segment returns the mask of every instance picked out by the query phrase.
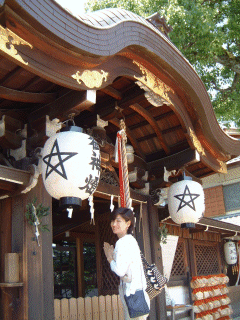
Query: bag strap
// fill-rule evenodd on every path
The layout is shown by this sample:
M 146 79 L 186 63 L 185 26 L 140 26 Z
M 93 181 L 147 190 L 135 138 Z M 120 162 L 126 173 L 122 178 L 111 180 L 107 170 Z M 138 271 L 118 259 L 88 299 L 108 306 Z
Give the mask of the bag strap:
M 140 250 L 140 252 L 142 259 L 149 269 L 150 266 L 142 252 Z

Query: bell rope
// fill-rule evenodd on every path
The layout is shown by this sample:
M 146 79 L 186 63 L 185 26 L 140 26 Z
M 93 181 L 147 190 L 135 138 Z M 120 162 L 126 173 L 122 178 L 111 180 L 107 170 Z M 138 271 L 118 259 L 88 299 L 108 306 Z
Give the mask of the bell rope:
M 131 207 L 130 190 L 129 186 L 128 169 L 126 150 L 126 145 L 127 139 L 125 122 L 121 118 L 120 123 L 120 130 L 117 134 L 118 155 L 119 169 L 120 190 L 121 206 L 121 207 L 125 207 L 129 208 Z

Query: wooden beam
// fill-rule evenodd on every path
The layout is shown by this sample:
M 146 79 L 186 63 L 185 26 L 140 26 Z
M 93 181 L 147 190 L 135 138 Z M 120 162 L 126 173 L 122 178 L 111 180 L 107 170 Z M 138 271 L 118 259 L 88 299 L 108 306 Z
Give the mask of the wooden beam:
M 29 116 L 29 121 L 32 122 L 49 114 L 50 119 L 57 118 L 61 120 L 67 119 L 71 113 L 77 115 L 83 110 L 89 109 L 93 105 L 96 103 L 96 90 L 76 91 L 71 90 L 51 103 L 48 104 L 43 107 L 32 112 Z
M 171 153 L 174 154 L 178 152 L 180 152 L 184 149 L 188 149 L 189 148 L 189 144 L 187 140 L 185 139 L 184 139 L 170 146 Z M 146 162 L 149 163 L 166 157 L 166 154 L 164 150 L 163 149 L 146 155 Z
M 71 231 L 69 236 L 75 238 L 77 238 L 83 241 L 84 239 L 84 241 L 86 240 L 90 240 L 88 239 L 95 241 L 95 233 L 91 233 L 73 232 Z
M 21 185 L 27 185 L 29 182 L 31 175 L 31 173 L 30 172 L 17 169 L 0 165 L 0 181 L 6 181 L 14 183 Z
M 110 196 L 113 195 L 117 197 L 119 196 L 119 187 L 112 185 L 110 185 L 100 180 L 97 189 L 94 194 L 94 196 L 98 196 L 102 198 L 110 199 Z M 147 201 L 148 197 L 139 193 L 138 193 L 132 189 L 130 191 L 130 196 L 132 199 L 134 204 L 134 200 L 138 201 L 143 202 Z
M 197 151 L 190 148 L 189 148 L 182 151 L 172 155 L 163 158 L 158 160 L 153 161 L 148 163 L 147 166 L 149 173 L 153 174 L 153 175 L 157 173 L 159 170 L 159 168 L 167 167 L 165 168 L 170 171 L 173 170 L 177 170 L 184 166 L 185 165 L 195 163 L 199 161 L 200 161 L 200 157 Z
M 131 143 L 135 151 L 140 157 L 144 159 L 145 157 L 141 148 L 137 142 L 137 141 L 134 134 L 127 128 L 129 127 L 126 127 L 126 130 L 127 136 Z M 112 119 L 108 121 L 110 122 L 116 126 L 120 128 L 120 121 L 116 118 Z
M 169 147 L 168 147 L 166 142 L 159 127 L 157 122 L 150 113 L 137 103 L 133 103 L 135 104 L 130 105 L 131 110 L 132 109 L 146 119 L 153 128 L 162 147 L 166 153 L 167 154 L 171 153 L 170 152 Z
M 137 102 L 141 102 L 145 98 L 144 93 L 144 91 L 138 87 L 134 87 L 134 88 L 129 90 L 125 92 L 121 100 L 119 100 L 118 99 L 117 106 L 123 109 L 127 108 L 131 104 L 133 104 Z M 118 113 L 118 112 L 115 107 L 116 107 L 116 101 L 109 101 L 106 106 L 106 101 L 102 102 L 104 103 L 98 104 L 96 106 L 96 113 L 100 115 L 100 117 L 104 120 L 109 120 L 116 117 L 116 113 Z
M 201 228 L 195 228 L 197 227 L 191 229 L 190 227 L 189 232 L 190 234 L 201 233 L 202 233 L 208 230 L 207 229 L 206 227 L 204 228 L 199 229 Z
M 0 87 L 0 98 L 3 98 L 8 100 L 21 102 L 34 103 L 47 103 L 51 102 L 57 98 L 57 95 L 54 93 L 34 93 L 21 91 L 8 88 L 1 86 Z
M 110 86 L 108 86 L 100 90 L 101 91 L 114 98 L 117 100 L 121 100 L 122 98 L 122 93 L 117 90 L 114 88 Z
M 16 184 L 14 184 L 8 181 L 0 181 L 0 190 L 2 191 L 4 190 L 3 194 L 5 195 L 6 193 L 6 195 L 11 193 L 17 190 L 17 188 Z

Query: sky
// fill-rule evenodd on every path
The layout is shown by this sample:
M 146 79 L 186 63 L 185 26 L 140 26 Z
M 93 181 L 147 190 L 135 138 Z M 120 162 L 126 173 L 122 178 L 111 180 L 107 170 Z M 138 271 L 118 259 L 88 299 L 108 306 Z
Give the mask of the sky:
M 68 9 L 74 14 L 79 14 L 77 15 L 83 14 L 85 13 L 84 8 L 84 4 L 88 1 L 86 0 L 54 0 L 58 3 L 63 7 Z

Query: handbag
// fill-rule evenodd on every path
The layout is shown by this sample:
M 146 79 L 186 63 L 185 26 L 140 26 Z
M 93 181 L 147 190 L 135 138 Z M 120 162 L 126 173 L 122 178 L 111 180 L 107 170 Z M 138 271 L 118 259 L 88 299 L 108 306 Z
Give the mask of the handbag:
M 130 318 L 134 318 L 149 314 L 150 310 L 145 298 L 143 290 L 137 290 L 134 294 L 130 294 L 129 296 L 124 295 L 125 300 L 127 305 Z
M 146 301 L 143 289 L 138 289 L 140 290 L 136 290 L 134 294 L 130 294 L 129 296 L 124 295 L 124 297 L 128 310 L 128 311 L 130 318 L 134 318 L 149 314 L 150 310 L 147 301 Z M 142 272 L 142 267 L 141 269 L 141 274 Z
M 151 301 L 154 298 L 159 294 L 160 294 L 165 285 L 168 281 L 168 279 L 160 273 L 155 264 L 149 264 L 144 256 L 141 251 L 141 256 L 142 262 L 147 284 L 146 292 L 147 292 Z

